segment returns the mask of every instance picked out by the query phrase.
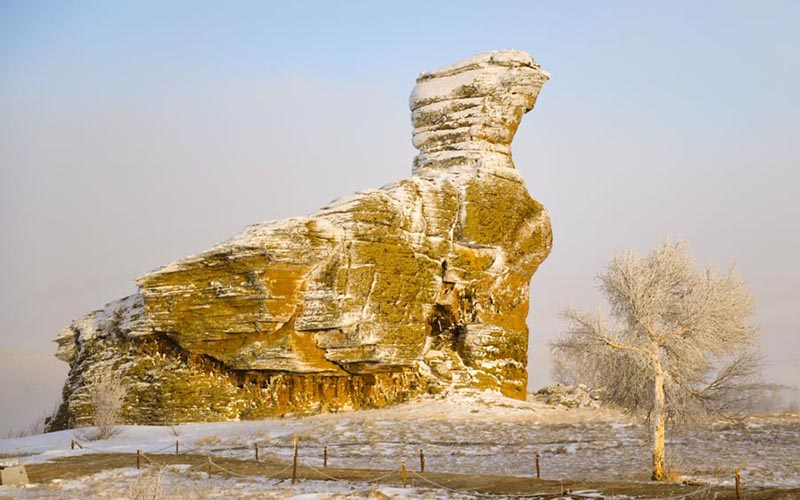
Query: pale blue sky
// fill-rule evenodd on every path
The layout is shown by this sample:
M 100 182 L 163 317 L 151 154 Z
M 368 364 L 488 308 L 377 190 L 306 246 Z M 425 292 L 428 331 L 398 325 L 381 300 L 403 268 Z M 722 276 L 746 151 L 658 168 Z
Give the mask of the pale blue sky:
M 132 280 L 157 266 L 204 249 L 255 222 L 311 212 L 332 199 L 359 189 L 376 187 L 409 174 L 413 155 L 407 100 L 417 74 L 485 50 L 513 47 L 528 51 L 553 75 L 514 141 L 515 159 L 533 195 L 551 209 L 555 238 L 553 254 L 533 280 L 531 386 L 547 383 L 546 343 L 561 329 L 557 312 L 571 304 L 593 308 L 600 303 L 593 278 L 615 251 L 631 246 L 646 252 L 668 236 L 687 239 L 701 262 L 725 268 L 733 263 L 750 283 L 760 307 L 758 318 L 769 358 L 768 375 L 780 383 L 799 383 L 800 284 L 798 227 L 800 98 L 800 2 L 361 2 L 75 2 L 0 1 L 0 260 L 6 265 L 0 288 L 0 348 L 51 349 L 50 339 L 72 319 L 135 290 Z

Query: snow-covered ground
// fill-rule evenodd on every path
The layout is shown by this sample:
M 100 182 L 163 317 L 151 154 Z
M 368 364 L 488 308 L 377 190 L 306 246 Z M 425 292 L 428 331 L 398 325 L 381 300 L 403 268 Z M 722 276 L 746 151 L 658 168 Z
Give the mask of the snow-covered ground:
M 291 463 L 294 435 L 299 435 L 301 460 L 310 466 L 321 467 L 323 446 L 328 446 L 329 466 L 397 471 L 404 460 L 410 470 L 418 469 L 420 448 L 424 451 L 427 471 L 526 476 L 535 476 L 535 453 L 540 452 L 543 479 L 647 479 L 649 458 L 645 429 L 618 413 L 605 409 L 572 409 L 507 399 L 490 392 L 464 391 L 425 398 L 386 409 L 248 422 L 186 424 L 172 427 L 122 426 L 111 440 L 87 442 L 87 450 L 70 450 L 70 441 L 82 431 L 67 431 L 16 439 L 0 440 L 0 455 L 12 457 L 5 462 L 37 463 L 57 457 L 98 452 L 171 452 L 177 439 L 182 449 L 213 456 L 253 459 L 254 443 L 258 443 L 262 460 Z M 668 434 L 668 458 L 687 476 L 716 483 L 732 483 L 732 469 L 738 466 L 747 485 L 800 486 L 800 415 L 752 419 L 743 426 L 719 425 L 698 429 L 674 430 Z M 277 492 L 271 498 L 335 498 L 383 498 L 403 494 L 410 498 L 472 498 L 443 490 L 396 491 L 376 484 L 307 482 L 295 487 L 269 480 L 250 479 L 236 482 L 244 499 L 252 489 Z M 84 497 L 76 488 L 111 488 L 119 493 L 135 484 L 140 473 L 135 470 L 120 469 L 83 478 L 47 485 L 57 498 Z M 165 490 L 184 481 L 178 489 L 206 488 L 208 480 L 165 468 L 160 475 Z M 0 496 L 35 498 L 42 486 L 23 488 L 1 487 Z M 215 484 L 230 481 L 214 475 Z
M 421 488 L 402 488 L 354 482 L 312 481 L 302 481 L 293 486 L 289 482 L 255 477 L 239 478 L 225 478 L 214 475 L 210 477 L 204 472 L 186 472 L 183 466 L 171 466 L 161 469 L 138 470 L 134 468 L 115 469 L 87 476 L 78 480 L 55 481 L 49 485 L 41 486 L 31 485 L 13 488 L 0 486 L 0 498 L 16 498 L 41 499 L 92 499 L 173 500 L 191 498 L 196 500 L 211 499 L 249 499 L 286 500 L 393 499 L 458 500 L 476 498 L 469 494 L 439 489 Z

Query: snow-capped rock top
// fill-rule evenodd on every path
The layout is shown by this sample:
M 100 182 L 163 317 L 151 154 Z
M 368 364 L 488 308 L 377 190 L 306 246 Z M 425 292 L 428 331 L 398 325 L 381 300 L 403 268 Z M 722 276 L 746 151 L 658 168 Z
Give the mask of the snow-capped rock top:
M 523 115 L 533 108 L 541 87 L 549 78 L 549 74 L 540 67 L 529 54 L 516 50 L 502 50 L 479 54 L 443 68 L 421 74 L 409 100 L 413 126 L 413 145 L 421 151 L 414 161 L 415 170 L 432 168 L 441 169 L 456 166 L 480 166 L 513 168 L 510 145 Z

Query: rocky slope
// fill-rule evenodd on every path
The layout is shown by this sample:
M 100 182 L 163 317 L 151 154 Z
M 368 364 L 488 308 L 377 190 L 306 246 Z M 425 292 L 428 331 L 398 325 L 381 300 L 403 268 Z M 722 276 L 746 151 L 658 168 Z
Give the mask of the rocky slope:
M 382 406 L 451 384 L 493 389 L 520 399 L 526 398 L 528 330 L 526 324 L 530 279 L 551 248 L 551 231 L 547 211 L 530 196 L 511 159 L 511 142 L 523 115 L 532 108 L 548 75 L 525 52 L 506 50 L 485 53 L 420 76 L 410 98 L 414 145 L 419 149 L 412 176 L 377 190 L 367 190 L 337 201 L 310 216 L 258 224 L 202 254 L 177 261 L 138 279 L 139 293 L 76 320 L 57 337 L 60 358 L 71 364 L 62 404 L 52 428 L 86 424 L 92 409 L 89 397 L 93 370 L 111 363 L 130 389 L 123 411 L 128 422 L 149 423 L 252 418 L 298 411 L 319 411 Z

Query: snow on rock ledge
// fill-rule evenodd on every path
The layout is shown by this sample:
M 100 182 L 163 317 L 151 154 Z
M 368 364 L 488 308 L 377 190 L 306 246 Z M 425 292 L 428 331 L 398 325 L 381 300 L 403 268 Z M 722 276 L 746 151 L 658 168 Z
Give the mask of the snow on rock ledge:
M 367 190 L 337 201 L 310 216 L 257 224 L 206 252 L 170 264 L 138 279 L 139 293 L 74 321 L 58 337 L 59 357 L 71 364 L 62 405 L 50 428 L 85 424 L 89 417 L 87 373 L 100 363 L 112 363 L 130 388 L 123 414 L 130 423 L 168 423 L 205 420 L 250 419 L 290 412 L 313 412 L 384 406 L 448 386 L 486 388 L 520 399 L 526 398 L 528 330 L 526 324 L 530 278 L 549 253 L 552 239 L 548 213 L 530 196 L 512 162 L 510 145 L 523 114 L 532 109 L 547 75 L 525 52 L 507 50 L 485 53 L 419 77 L 410 99 L 414 144 L 419 150 L 412 176 L 377 190 Z
M 413 143 L 420 151 L 414 162 L 415 168 L 446 168 L 452 165 L 480 165 L 513 168 L 511 157 L 511 143 L 523 115 L 532 109 L 543 84 L 550 78 L 527 53 L 514 50 L 504 50 L 481 54 L 444 68 L 420 75 L 409 100 L 414 128 Z

